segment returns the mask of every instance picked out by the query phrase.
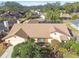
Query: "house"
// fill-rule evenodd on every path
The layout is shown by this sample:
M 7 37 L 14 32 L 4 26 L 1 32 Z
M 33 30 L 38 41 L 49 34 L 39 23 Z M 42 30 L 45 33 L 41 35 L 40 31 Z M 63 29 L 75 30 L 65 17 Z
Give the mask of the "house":
M 71 23 L 71 26 L 78 30 L 79 30 L 79 19 L 75 20 L 75 21 Z
M 8 31 L 6 30 L 10 29 L 10 27 L 11 27 L 17 22 L 11 21 L 2 21 L 4 22 L 0 22 L 0 32 L 4 31 Z
M 66 13 L 60 13 L 60 18 L 64 20 L 70 20 L 72 17 L 70 14 Z
M 55 39 L 59 41 L 60 43 L 62 40 L 66 41 L 70 39 L 70 35 L 68 30 L 66 26 L 63 24 L 44 24 L 46 23 L 40 24 L 32 24 L 22 23 L 24 24 L 17 23 L 19 24 L 14 24 L 14 25 L 8 35 L 1 40 L 5 40 L 6 43 L 10 43 L 15 46 L 16 45 L 19 43 L 20 43 L 24 42 L 28 40 L 28 37 L 36 39 L 35 40 L 35 42 L 46 42 L 51 43 L 51 40 Z
M 0 15 L 0 18 L 18 18 L 22 16 L 22 13 L 18 12 L 13 12 L 7 11 L 9 12 L 6 12 Z
M 23 22 L 24 23 L 52 23 L 50 24 L 55 23 L 51 20 L 48 20 L 39 18 L 37 19 L 30 19 Z M 57 22 L 62 23 L 60 21 Z

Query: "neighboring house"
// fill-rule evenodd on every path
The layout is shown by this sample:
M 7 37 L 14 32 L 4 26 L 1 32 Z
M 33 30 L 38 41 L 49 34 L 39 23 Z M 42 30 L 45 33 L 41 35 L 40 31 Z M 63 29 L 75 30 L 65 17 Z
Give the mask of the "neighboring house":
M 16 22 L 10 21 L 2 21 L 4 22 L 0 22 L 0 32 L 7 30 L 5 31 L 9 30 L 7 29 L 13 26 Z
M 30 19 L 23 22 L 24 23 L 46 23 L 44 24 L 48 23 L 52 23 L 50 24 L 55 23 L 51 20 L 48 20 L 39 18 L 37 19 Z
M 70 14 L 74 15 L 78 15 L 79 18 L 79 10 L 73 12 Z
M 64 20 L 70 20 L 72 17 L 70 14 L 66 13 L 60 13 L 60 18 Z
M 22 13 L 18 12 L 8 12 L 10 11 L 6 12 L 5 13 L 0 15 L 0 18 L 18 18 L 22 16 Z
M 70 39 L 70 34 L 67 28 L 64 24 L 43 24 L 45 23 L 41 24 L 29 24 L 25 23 L 21 24 L 20 23 L 18 24 L 14 24 L 14 25 L 8 35 L 1 40 L 5 40 L 6 43 L 10 43 L 15 46 L 16 45 L 19 43 L 20 43 L 24 42 L 28 40 L 28 37 L 36 39 L 35 40 L 35 42 L 46 42 L 51 43 L 51 40 L 55 39 L 59 41 L 60 43 L 62 40 L 66 41 Z
M 75 20 L 75 21 L 71 23 L 71 26 L 78 30 L 79 30 L 79 19 Z

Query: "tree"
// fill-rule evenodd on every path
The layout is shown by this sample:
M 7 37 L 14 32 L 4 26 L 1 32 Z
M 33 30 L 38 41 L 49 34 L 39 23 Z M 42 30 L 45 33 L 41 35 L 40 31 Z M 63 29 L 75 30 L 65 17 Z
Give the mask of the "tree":
M 2 10 L 7 11 L 22 11 L 24 7 L 18 3 L 16 2 L 5 2 L 4 4 L 3 2 L 2 9 Z
M 35 43 L 34 44 L 34 40 L 32 39 L 24 43 L 22 43 L 20 44 L 15 46 L 13 51 L 12 56 L 14 58 L 18 56 L 22 58 L 32 58 L 37 57 L 35 58 L 41 57 L 40 51 L 41 47 Z M 16 51 L 17 51 L 17 52 L 16 53 Z
M 79 43 L 78 42 L 74 44 L 70 47 L 72 48 L 76 51 L 79 56 Z
M 28 10 L 25 15 L 25 16 L 28 20 L 32 15 L 32 12 L 29 10 Z
M 75 20 L 79 18 L 78 15 L 73 15 L 72 18 L 72 20 Z
M 65 10 L 69 13 L 70 13 L 74 12 L 79 11 L 78 8 L 79 10 L 79 2 L 75 2 L 73 3 L 67 3 L 62 6 L 64 6 L 64 10 Z
M 63 44 L 63 48 L 70 49 L 71 46 L 76 43 L 74 39 L 71 39 L 69 40 Z
M 67 49 L 65 48 L 60 47 L 58 50 L 63 53 L 66 53 L 67 51 Z
M 51 20 L 54 22 L 56 22 L 60 20 L 60 10 L 58 9 L 51 10 L 53 9 L 49 10 L 46 12 L 46 19 Z
M 58 50 L 58 49 L 60 46 L 60 42 L 57 40 L 52 40 L 51 43 L 51 48 L 55 49 L 53 50 Z
M 67 11 L 65 12 L 71 13 L 73 10 L 72 4 L 68 3 L 67 2 L 64 6 L 64 9 Z
M 50 49 L 47 47 L 43 47 L 40 52 L 41 52 L 42 59 L 43 58 L 49 58 L 50 56 L 51 49 Z
M 32 39 L 30 39 L 26 42 L 22 43 L 15 46 L 13 50 L 12 57 L 14 58 L 18 57 L 23 58 L 45 58 L 58 57 L 62 57 L 63 56 L 57 49 L 56 51 L 52 49 L 48 48 L 50 47 L 45 47 L 38 45 L 40 44 L 34 43 L 34 40 Z M 56 43 L 55 40 L 54 42 Z M 54 47 L 54 46 L 53 45 L 53 47 Z

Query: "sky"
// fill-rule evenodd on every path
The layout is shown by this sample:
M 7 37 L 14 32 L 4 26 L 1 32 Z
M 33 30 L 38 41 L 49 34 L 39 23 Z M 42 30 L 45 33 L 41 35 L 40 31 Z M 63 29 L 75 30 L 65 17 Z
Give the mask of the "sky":
M 27 0 L 29 1 L 25 0 L 21 1 L 23 0 L 1 0 L 3 1 L 0 0 L 0 3 L 8 1 L 15 1 L 19 3 L 24 6 L 28 6 L 39 5 L 43 5 L 47 3 L 54 3 L 58 1 L 62 3 L 60 4 L 63 4 L 69 2 L 70 3 L 79 1 L 79 0 Z

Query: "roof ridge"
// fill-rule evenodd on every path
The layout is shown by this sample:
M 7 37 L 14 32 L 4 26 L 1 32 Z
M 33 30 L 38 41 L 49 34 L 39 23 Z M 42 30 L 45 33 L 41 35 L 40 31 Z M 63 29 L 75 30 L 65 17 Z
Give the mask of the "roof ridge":
M 64 34 L 70 36 L 68 34 L 61 30 L 55 26 L 56 31 L 57 31 Z

